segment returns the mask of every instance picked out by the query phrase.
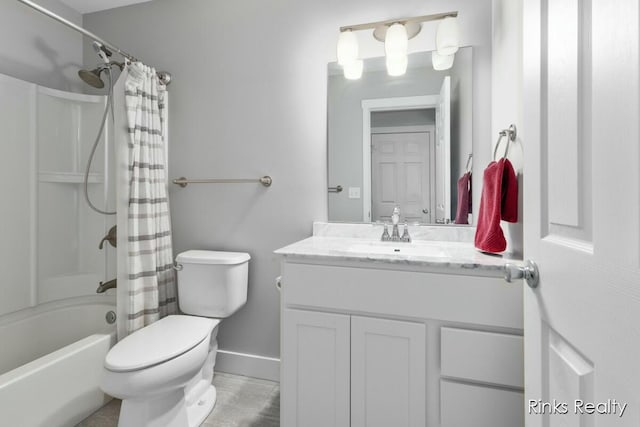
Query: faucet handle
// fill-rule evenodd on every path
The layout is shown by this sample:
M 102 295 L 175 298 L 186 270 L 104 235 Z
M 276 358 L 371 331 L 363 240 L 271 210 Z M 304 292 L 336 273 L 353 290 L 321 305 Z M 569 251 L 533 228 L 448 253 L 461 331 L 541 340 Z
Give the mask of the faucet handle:
M 389 234 L 387 224 L 385 223 L 382 225 L 384 226 L 383 233 L 381 237 L 381 241 L 389 241 L 391 238 Z
M 405 221 L 403 225 L 403 233 L 401 237 L 401 241 L 406 242 L 411 242 L 411 238 L 409 234 L 408 225 L 409 224 Z
M 113 226 L 101 241 L 99 245 L 99 250 L 103 249 L 105 241 L 109 242 L 113 247 L 117 247 L 117 226 Z

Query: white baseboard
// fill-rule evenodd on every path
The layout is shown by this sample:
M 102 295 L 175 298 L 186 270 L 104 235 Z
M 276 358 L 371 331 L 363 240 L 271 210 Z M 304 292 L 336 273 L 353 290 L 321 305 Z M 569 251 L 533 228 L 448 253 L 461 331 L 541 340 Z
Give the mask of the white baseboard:
M 215 371 L 217 371 L 263 379 L 280 382 L 280 359 L 276 358 L 267 357 L 251 354 L 241 353 L 223 350 L 218 350 L 216 358 Z

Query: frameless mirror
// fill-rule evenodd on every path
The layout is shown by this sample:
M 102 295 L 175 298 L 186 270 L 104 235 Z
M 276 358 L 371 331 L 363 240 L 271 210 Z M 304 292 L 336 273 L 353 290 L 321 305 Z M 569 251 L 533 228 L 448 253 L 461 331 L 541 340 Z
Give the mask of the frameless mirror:
M 365 58 L 363 76 L 357 80 L 349 80 L 344 77 L 342 67 L 335 62 L 328 65 L 328 217 L 330 221 L 353 222 L 389 221 L 394 207 L 399 206 L 402 218 L 410 223 L 435 224 L 472 223 L 470 210 L 471 202 L 470 177 L 472 158 L 472 47 L 465 47 L 456 52 L 454 65 L 446 71 L 434 71 L 430 52 L 420 52 L 409 55 L 407 72 L 398 78 L 387 75 L 385 58 Z

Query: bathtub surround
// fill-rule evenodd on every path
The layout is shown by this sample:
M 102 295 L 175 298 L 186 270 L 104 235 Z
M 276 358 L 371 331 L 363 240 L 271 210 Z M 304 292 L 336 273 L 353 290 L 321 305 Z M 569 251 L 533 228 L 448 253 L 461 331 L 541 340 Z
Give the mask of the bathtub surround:
M 0 75 L 0 127 L 3 137 L 0 152 L 0 169 L 7 184 L 2 194 L 4 210 L 0 215 L 3 224 L 8 224 L 0 248 L 4 274 L 0 286 L 0 334 L 4 348 L 0 353 L 0 412 L 3 425 L 69 425 L 79 421 L 109 400 L 99 388 L 99 367 L 115 338 L 112 327 L 105 322 L 106 312 L 115 310 L 113 295 L 95 295 L 98 283 L 112 277 L 107 262 L 115 258 L 113 248 L 98 249 L 98 243 L 112 225 L 102 217 L 91 213 L 82 200 L 83 172 L 91 142 L 95 137 L 101 113 L 105 107 L 105 97 L 75 93 L 82 85 L 75 73 L 82 64 L 82 46 L 80 36 L 15 1 L 1 1 L 0 9 L 0 71 L 14 76 Z M 89 178 L 89 191 L 92 199 L 105 204 L 110 179 L 104 168 L 108 154 L 105 143 L 96 154 L 96 162 Z M 81 17 L 55 1 L 45 0 L 41 3 L 77 23 L 81 23 Z M 32 402 L 38 402 L 36 411 Z
M 258 186 L 190 186 L 185 189 L 170 185 L 175 253 L 192 248 L 248 251 L 253 256 L 249 274 L 249 296 L 247 306 L 222 324 L 219 336 L 221 350 L 220 369 L 225 369 L 223 358 L 240 361 L 233 369 L 255 369 L 253 376 L 263 371 L 277 372 L 279 353 L 279 295 L 274 285 L 274 278 L 279 275 L 280 262 L 272 250 L 311 235 L 311 221 L 327 220 L 326 166 L 326 64 L 335 60 L 336 28 L 355 22 L 367 22 L 395 16 L 410 16 L 454 10 L 459 10 L 460 44 L 474 46 L 474 66 L 483 71 L 479 81 L 488 81 L 491 61 L 490 1 L 439 0 L 427 3 L 418 0 L 297 1 L 292 0 L 217 2 L 206 0 L 155 0 L 147 3 L 85 15 L 83 26 L 116 44 L 126 46 L 132 54 L 139 54 L 159 68 L 171 70 L 176 78 L 171 87 L 172 111 L 170 118 L 172 144 L 169 148 L 170 177 L 239 177 L 273 175 L 274 185 L 266 192 Z M 476 164 L 488 164 L 490 140 L 490 109 L 487 105 L 473 121 Z M 436 25 L 426 25 L 409 47 L 417 51 L 433 50 Z M 360 43 L 361 57 L 382 56 L 384 46 L 370 37 Z M 490 99 L 490 83 L 480 85 L 474 82 L 474 99 Z M 153 16 L 154 24 L 139 32 L 139 23 Z M 234 43 L 219 43 L 222 37 Z M 87 58 L 92 49 L 86 45 Z

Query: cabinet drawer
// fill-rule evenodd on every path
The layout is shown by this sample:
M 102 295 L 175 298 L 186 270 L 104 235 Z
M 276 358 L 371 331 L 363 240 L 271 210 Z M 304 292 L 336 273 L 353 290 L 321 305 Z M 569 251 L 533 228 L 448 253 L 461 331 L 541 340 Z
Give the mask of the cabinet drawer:
M 382 317 L 395 317 L 437 320 L 516 329 L 523 328 L 522 286 L 505 286 L 501 279 L 488 277 L 476 277 L 446 274 L 366 268 L 358 268 L 284 262 L 282 300 L 285 307 L 364 313 Z
M 441 374 L 444 376 L 513 387 L 523 388 L 524 377 L 523 356 L 523 336 L 442 327 L 441 332 Z
M 490 387 L 463 384 L 441 380 L 441 427 L 524 427 L 524 396 L 520 392 L 497 389 Z

